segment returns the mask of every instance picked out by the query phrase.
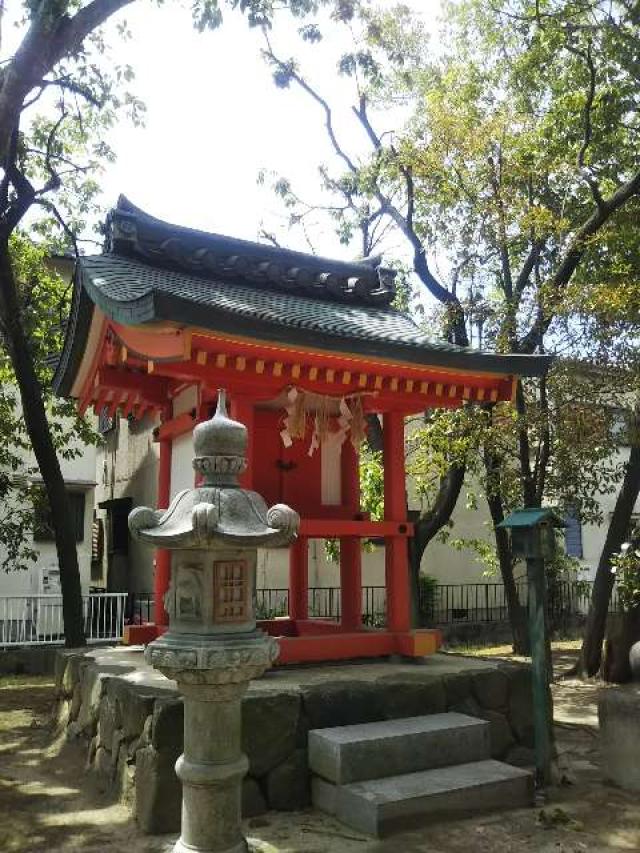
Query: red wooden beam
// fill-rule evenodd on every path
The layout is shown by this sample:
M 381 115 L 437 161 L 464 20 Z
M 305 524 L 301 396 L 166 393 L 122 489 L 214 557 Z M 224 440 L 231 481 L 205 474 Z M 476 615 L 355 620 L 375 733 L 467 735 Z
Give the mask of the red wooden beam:
M 376 538 L 388 536 L 409 537 L 413 535 L 413 524 L 405 521 L 379 521 L 332 519 L 302 519 L 300 525 L 300 534 L 309 538 L 332 538 L 350 536 L 361 538 Z
M 322 350 L 317 351 L 251 340 L 204 334 L 194 330 L 192 342 L 194 347 L 213 353 L 222 353 L 269 361 L 317 366 L 321 368 L 330 368 L 337 372 L 344 370 L 357 373 L 354 379 L 358 382 L 360 373 L 393 377 L 405 377 L 433 382 L 452 383 L 463 385 L 485 383 L 490 387 L 503 380 L 511 382 L 512 378 L 510 374 L 495 374 L 480 372 L 441 368 L 437 366 L 421 365 L 377 359 L 364 356 L 360 357 L 347 353 L 334 353 Z
M 192 431 L 197 421 L 190 412 L 185 412 L 176 417 L 166 421 L 154 430 L 154 441 L 168 442 L 179 436 Z
M 97 382 L 103 388 L 111 389 L 119 391 L 137 391 L 143 399 L 156 405 L 163 405 L 167 402 L 168 386 L 167 380 L 159 376 L 106 366 L 101 366 L 97 372 Z

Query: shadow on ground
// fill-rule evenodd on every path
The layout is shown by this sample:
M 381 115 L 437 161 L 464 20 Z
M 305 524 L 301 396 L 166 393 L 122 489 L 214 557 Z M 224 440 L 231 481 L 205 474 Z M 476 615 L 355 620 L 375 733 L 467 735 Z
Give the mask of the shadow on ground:
M 557 786 L 550 790 L 548 802 L 542 807 L 467 819 L 457 819 L 381 841 L 366 838 L 331 819 L 313 812 L 270 814 L 247 823 L 247 834 L 260 840 L 259 849 L 273 853 L 481 853 L 570 853 L 640 850 L 640 807 L 636 797 L 603 784 L 599 764 L 596 701 L 600 684 L 565 680 L 553 684 L 558 754 Z M 53 683 L 29 676 L 0 679 L 0 849 L 9 853 L 54 853 L 73 849 L 85 853 L 150 853 L 171 849 L 172 839 L 140 835 L 126 808 L 110 799 L 91 773 L 84 769 L 84 750 L 54 734 L 49 718 L 53 700 Z M 567 670 L 576 655 L 571 649 L 561 649 L 554 656 L 557 674 Z M 508 650 L 500 649 L 499 657 L 509 657 Z

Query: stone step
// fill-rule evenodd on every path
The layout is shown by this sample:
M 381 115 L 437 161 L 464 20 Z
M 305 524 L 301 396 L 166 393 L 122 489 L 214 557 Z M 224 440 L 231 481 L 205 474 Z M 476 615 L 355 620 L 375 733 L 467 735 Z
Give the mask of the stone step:
M 494 760 L 485 760 L 471 763 L 345 785 L 333 785 L 317 776 L 312 779 L 312 799 L 315 807 L 334 815 L 337 819 L 356 830 L 379 837 L 452 816 L 463 816 L 487 811 L 526 807 L 533 804 L 533 778 L 530 773 Z
M 309 765 L 311 772 L 330 782 L 341 785 L 389 776 L 394 776 L 456 764 L 467 763 L 489 758 L 491 754 L 488 722 L 462 714 L 451 712 L 364 724 L 312 730 L 308 733 Z

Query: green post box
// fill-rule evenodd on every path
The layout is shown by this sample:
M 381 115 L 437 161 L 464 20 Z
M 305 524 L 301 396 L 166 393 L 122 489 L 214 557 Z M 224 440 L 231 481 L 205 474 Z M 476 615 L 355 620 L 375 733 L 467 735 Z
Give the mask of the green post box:
M 547 655 L 547 590 L 545 568 L 545 559 L 551 559 L 555 551 L 555 529 L 566 526 L 561 517 L 552 508 L 525 508 L 514 511 L 497 526 L 510 531 L 512 554 L 517 559 L 525 559 L 527 564 L 529 620 L 532 660 L 536 768 L 536 785 L 540 790 L 550 782 L 552 744 L 552 701 L 550 691 L 550 662 Z

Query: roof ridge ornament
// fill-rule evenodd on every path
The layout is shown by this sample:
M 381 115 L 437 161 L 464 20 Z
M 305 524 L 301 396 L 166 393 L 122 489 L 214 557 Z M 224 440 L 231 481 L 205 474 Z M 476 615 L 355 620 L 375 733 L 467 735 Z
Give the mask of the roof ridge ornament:
M 149 215 L 121 196 L 116 207 L 111 210 L 105 220 L 105 253 L 140 259 L 161 267 L 184 271 L 220 282 L 227 278 L 254 287 L 276 288 L 313 298 L 368 305 L 389 306 L 395 297 L 395 270 L 383 267 L 381 255 L 350 261 L 342 261 L 217 234 L 200 231 L 170 224 Z

